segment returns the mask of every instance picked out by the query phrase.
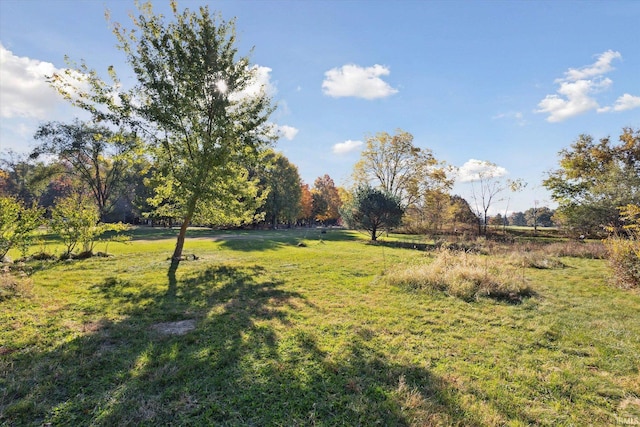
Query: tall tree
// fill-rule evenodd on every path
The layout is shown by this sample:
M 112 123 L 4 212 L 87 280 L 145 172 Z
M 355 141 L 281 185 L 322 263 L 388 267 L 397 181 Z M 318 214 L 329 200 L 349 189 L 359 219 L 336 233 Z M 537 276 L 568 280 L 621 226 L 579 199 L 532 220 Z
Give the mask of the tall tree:
M 258 168 L 258 174 L 261 180 L 261 184 L 267 192 L 264 208 L 266 219 L 271 223 L 273 227 L 277 227 L 278 223 L 293 223 L 297 218 L 301 209 L 301 200 L 302 194 L 300 177 L 296 166 L 291 163 L 285 156 L 272 150 L 268 150 L 263 157 Z
M 197 13 L 187 10 L 179 13 L 175 2 L 171 2 L 173 18 L 167 23 L 162 15 L 155 15 L 149 2 L 141 5 L 130 30 L 116 22 L 114 32 L 137 78 L 137 85 L 131 92 L 120 93 L 115 102 L 111 91 L 118 83 L 115 77 L 113 86 L 104 84 L 91 73 L 86 73 L 92 92 L 75 103 L 102 119 L 125 120 L 145 132 L 156 160 L 157 200 L 170 199 L 180 216 L 181 225 L 172 259 L 176 267 L 181 257 L 188 226 L 193 221 L 210 224 L 238 224 L 252 221 L 257 207 L 262 201 L 258 196 L 257 181 L 249 178 L 248 167 L 255 163 L 261 150 L 276 138 L 266 120 L 272 111 L 271 101 L 264 88 L 252 91 L 256 85 L 258 68 L 250 66 L 249 57 L 239 57 L 237 53 L 234 21 L 224 21 L 219 15 L 212 15 L 207 7 L 200 7 Z M 65 78 L 52 79 L 64 91 Z M 109 109 L 95 107 L 96 102 L 100 105 L 108 104 Z M 67 96 L 73 96 L 73 90 L 66 89 Z
M 339 209 L 342 205 L 338 190 L 336 187 L 334 182 L 329 175 L 325 174 L 325 175 L 316 179 L 314 183 L 314 187 L 312 191 L 313 205 L 313 212 L 315 219 L 324 223 L 334 223 L 338 221 L 340 217 Z
M 622 227 L 618 207 L 630 204 L 640 204 L 640 129 L 623 128 L 619 144 L 615 144 L 608 136 L 596 142 L 591 135 L 581 135 L 570 147 L 560 151 L 559 169 L 549 172 L 548 176 L 542 184 L 551 191 L 553 199 L 559 204 L 555 217 L 566 227 L 577 231 L 583 234 L 602 231 L 604 226 Z
M 509 217 L 509 221 L 511 225 L 516 226 L 526 226 L 527 224 L 527 220 L 524 212 L 513 212 Z
M 304 183 L 300 185 L 301 197 L 301 209 L 299 215 L 297 219 L 309 225 L 313 220 L 313 198 L 311 190 L 308 184 Z
M 478 222 L 478 218 L 469 204 L 467 200 L 457 195 L 453 195 L 450 199 L 450 204 L 448 210 L 447 215 L 452 223 L 454 230 L 457 230 L 458 226 L 466 228 L 470 226 L 475 227 Z
M 139 141 L 135 134 L 124 132 L 116 132 L 106 126 L 76 120 L 71 123 L 50 122 L 40 125 L 35 135 L 35 139 L 41 141 L 31 154 L 32 159 L 44 154 L 56 155 L 58 161 L 64 166 L 61 170 L 72 174 L 89 189 L 98 208 L 100 218 L 103 222 L 106 217 L 112 210 L 124 188 L 124 179 L 139 152 L 135 150 L 140 146 Z
M 355 183 L 359 185 L 369 185 L 380 188 L 384 191 L 400 199 L 404 206 L 410 206 L 429 190 L 449 188 L 452 184 L 447 177 L 445 165 L 437 161 L 430 150 L 417 147 L 413 145 L 413 135 L 405 131 L 399 129 L 394 136 L 385 132 L 381 132 L 372 137 L 367 138 L 366 147 L 361 154 L 361 158 L 355 166 L 353 175 Z
M 397 197 L 391 195 L 381 190 L 372 188 L 369 186 L 360 186 L 355 191 L 350 201 L 341 210 L 342 217 L 349 227 L 361 230 L 366 230 L 370 236 L 372 241 L 376 241 L 379 235 L 386 230 L 399 225 L 401 221 L 404 212 Z
M 472 196 L 475 206 L 475 212 L 478 218 L 478 228 L 479 234 L 486 234 L 489 217 L 489 210 L 497 203 L 503 200 L 502 193 L 506 190 L 515 191 L 519 191 L 524 185 L 521 180 L 513 180 L 503 179 L 503 170 L 493 163 L 488 161 L 478 161 L 473 175 L 470 179 L 472 190 Z
M 180 259 L 188 225 L 194 218 L 211 223 L 238 223 L 252 220 L 257 198 L 257 182 L 249 179 L 247 167 L 256 160 L 259 152 L 272 138 L 266 122 L 272 110 L 270 100 L 264 88 L 253 95 L 243 95 L 255 81 L 256 67 L 251 67 L 248 57 L 238 57 L 235 42 L 235 24 L 212 15 L 207 7 L 201 7 L 198 14 L 185 9 L 181 14 L 172 2 L 174 22 L 165 23 L 162 16 L 153 14 L 151 6 L 149 2 L 142 7 L 141 14 L 134 22 L 136 29 L 126 30 L 117 24 L 114 31 L 138 78 L 138 87 L 143 99 L 138 111 L 147 122 L 155 126 L 161 136 L 156 152 L 166 186 L 173 187 L 183 220 L 173 256 L 176 261 Z
M 552 218 L 555 212 L 545 206 L 539 206 L 537 199 L 534 203 L 534 207 L 528 209 L 523 213 L 527 226 L 534 227 L 534 232 L 537 232 L 537 227 L 541 226 L 544 227 L 552 227 L 553 223 Z

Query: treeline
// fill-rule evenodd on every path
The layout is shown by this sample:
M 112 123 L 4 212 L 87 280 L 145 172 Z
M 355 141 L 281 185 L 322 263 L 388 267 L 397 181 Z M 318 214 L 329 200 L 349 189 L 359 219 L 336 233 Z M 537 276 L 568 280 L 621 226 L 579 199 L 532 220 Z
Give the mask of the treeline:
M 459 196 L 450 193 L 455 177 L 455 169 L 436 159 L 430 150 L 414 146 L 412 134 L 400 130 L 394 135 L 380 133 L 368 138 L 360 159 L 354 166 L 351 186 L 338 187 L 329 175 L 318 177 L 312 185 L 303 182 L 296 166 L 282 154 L 270 149 L 263 150 L 257 160 L 247 169 L 248 179 L 256 183 L 255 208 L 241 225 L 256 227 L 335 225 L 343 223 L 343 206 L 352 200 L 357 188 L 367 186 L 379 189 L 398 200 L 403 210 L 403 221 L 395 228 L 412 233 L 436 233 L 478 229 L 482 233 L 483 211 L 491 206 L 471 203 Z M 36 148 L 26 156 L 10 152 L 0 154 L 0 196 L 13 198 L 25 206 L 38 206 L 47 218 L 58 201 L 81 194 L 84 200 L 91 200 L 97 209 L 99 222 L 169 226 L 181 223 L 182 213 L 172 195 L 176 190 L 162 184 L 158 165 L 144 148 L 144 142 L 133 133 L 117 133 L 106 127 L 76 120 L 67 124 L 55 122 L 42 124 L 35 135 Z M 534 207 L 507 215 L 498 214 L 487 217 L 487 225 L 495 226 L 559 227 L 582 234 L 597 234 L 612 226 L 618 229 L 624 225 L 619 218 L 619 207 L 638 203 L 640 184 L 638 165 L 638 133 L 625 128 L 620 138 L 625 144 L 614 146 L 607 137 L 597 144 L 588 136 L 581 136 L 575 144 L 561 152 L 561 169 L 550 172 L 545 184 L 559 204 L 557 211 L 534 203 Z M 237 220 L 224 224 L 224 217 L 212 223 L 194 218 L 193 225 L 238 226 Z M 483 180 L 494 185 L 499 178 L 484 175 Z
M 29 155 L 20 155 L 13 152 L 0 153 L 0 197 L 11 198 L 24 206 L 42 208 L 41 213 L 47 218 L 61 200 L 80 196 L 85 204 L 91 204 L 97 209 L 99 222 L 107 223 L 118 222 L 164 226 L 176 225 L 181 217 L 169 194 L 158 194 L 155 177 L 157 166 L 148 155 L 137 148 L 129 151 L 114 146 L 114 141 L 125 141 L 111 135 L 104 129 L 76 121 L 72 124 L 48 123 L 40 127 L 35 139 L 41 138 L 43 128 L 65 128 L 65 133 L 72 129 L 73 136 L 55 135 L 57 145 L 41 144 Z M 280 153 L 268 148 L 261 153 L 259 161 L 248 170 L 249 177 L 257 182 L 256 209 L 244 225 L 271 227 L 320 224 L 333 225 L 340 223 L 339 211 L 346 190 L 337 186 L 328 174 L 317 178 L 312 186 L 303 182 L 296 166 Z M 234 226 L 238 223 L 212 223 L 193 221 L 194 225 Z
M 63 200 L 74 198 L 97 209 L 98 221 L 104 223 L 118 222 L 162 226 L 179 225 L 183 217 L 181 207 L 175 196 L 181 191 L 163 181 L 163 165 L 156 162 L 145 147 L 145 142 L 134 133 L 116 132 L 105 126 L 76 120 L 69 123 L 51 122 L 40 125 L 34 137 L 36 146 L 30 154 L 0 153 L 0 196 L 11 198 L 25 207 L 38 207 L 46 218 L 50 218 L 55 206 Z M 320 176 L 310 185 L 302 181 L 297 167 L 282 154 L 266 147 L 246 169 L 247 180 L 255 184 L 254 208 L 240 223 L 235 219 L 226 223 L 224 217 L 193 217 L 191 225 L 274 227 L 342 224 L 342 206 L 352 199 L 354 190 L 360 185 L 379 186 L 399 200 L 405 214 L 402 226 L 406 229 L 419 232 L 439 231 L 476 225 L 477 217 L 467 201 L 448 192 L 452 185 L 451 168 L 435 159 L 430 151 L 414 147 L 410 133 L 400 131 L 396 136 L 382 133 L 370 138 L 359 162 L 354 166 L 353 183 L 349 188 L 338 186 L 329 175 Z M 386 170 L 386 181 L 379 182 L 375 169 Z
M 489 218 L 489 223 L 494 226 L 505 226 L 537 227 L 552 227 L 556 226 L 554 219 L 555 210 L 550 209 L 549 207 L 543 206 L 530 208 L 523 212 L 513 212 L 506 217 L 499 213 Z

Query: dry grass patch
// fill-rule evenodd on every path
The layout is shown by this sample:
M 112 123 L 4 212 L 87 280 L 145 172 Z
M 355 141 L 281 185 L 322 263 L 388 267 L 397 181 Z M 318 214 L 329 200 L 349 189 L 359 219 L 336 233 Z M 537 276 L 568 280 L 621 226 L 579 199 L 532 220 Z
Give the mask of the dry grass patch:
M 556 257 L 546 255 L 543 251 L 534 251 L 532 252 L 512 252 L 508 257 L 508 262 L 514 266 L 524 268 L 547 269 L 557 269 L 564 268 L 567 266 Z
M 558 242 L 546 245 L 543 246 L 543 250 L 547 255 L 559 257 L 571 257 L 587 259 L 607 259 L 607 251 L 602 242 L 567 241 L 565 242 Z
M 0 274 L 0 302 L 18 297 L 25 298 L 31 294 L 31 289 L 32 285 L 30 280 L 25 277 L 19 277 L 8 271 L 2 271 Z
M 389 273 L 387 279 L 390 284 L 408 287 L 412 289 L 433 290 L 443 291 L 450 295 L 469 301 L 483 297 L 487 297 L 515 302 L 519 302 L 524 297 L 529 296 L 533 293 L 525 280 L 515 267 L 485 256 L 447 250 L 440 250 L 432 263 L 401 267 Z
M 609 263 L 614 275 L 614 284 L 623 289 L 640 289 L 640 241 L 632 238 L 627 239 L 619 236 L 613 236 L 605 241 L 609 256 Z

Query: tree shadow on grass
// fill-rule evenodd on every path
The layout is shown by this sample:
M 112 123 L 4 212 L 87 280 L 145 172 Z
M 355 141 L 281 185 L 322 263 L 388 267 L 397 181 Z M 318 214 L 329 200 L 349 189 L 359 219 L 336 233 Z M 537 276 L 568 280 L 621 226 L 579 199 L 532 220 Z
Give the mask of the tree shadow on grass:
M 138 226 L 127 232 L 125 234 L 131 236 L 132 241 L 142 240 L 147 241 L 171 239 L 177 238 L 179 231 L 179 227 L 158 227 Z M 202 227 L 198 228 L 190 227 L 187 231 L 187 237 L 196 238 L 215 236 L 222 233 L 220 230 Z
M 307 303 L 301 294 L 283 289 L 283 283 L 269 277 L 259 265 L 240 268 L 222 265 L 210 267 L 199 273 L 176 280 L 166 291 L 138 291 L 135 283 L 113 278 L 107 279 L 93 290 L 105 297 L 106 303 L 122 306 L 123 320 L 103 319 L 59 347 L 43 352 L 22 351 L 1 367 L 6 373 L 0 398 L 0 422 L 9 424 L 100 425 L 398 425 L 474 424 L 472 417 L 457 405 L 455 388 L 422 366 L 393 361 L 376 349 L 374 332 L 359 329 L 344 343 L 335 348 L 322 348 L 320 332 L 295 323 L 296 309 Z M 157 322 L 195 319 L 195 329 L 183 335 L 166 334 L 153 327 Z
M 298 229 L 293 229 L 261 231 L 250 232 L 241 236 L 220 236 L 219 240 L 221 240 L 223 248 L 239 251 L 257 251 L 274 250 L 286 246 L 297 246 L 304 242 L 311 242 L 320 243 L 358 240 L 354 233 L 340 229 L 300 228 Z

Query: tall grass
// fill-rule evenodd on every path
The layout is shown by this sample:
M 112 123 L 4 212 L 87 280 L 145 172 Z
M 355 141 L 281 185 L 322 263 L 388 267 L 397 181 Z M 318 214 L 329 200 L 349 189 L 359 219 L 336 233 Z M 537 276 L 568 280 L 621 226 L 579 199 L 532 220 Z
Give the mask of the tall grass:
M 613 272 L 615 285 L 624 289 L 640 288 L 640 239 L 634 237 L 628 238 L 615 235 L 605 240 L 606 247 L 608 251 L 608 256 L 609 264 Z
M 432 262 L 405 267 L 400 267 L 390 272 L 387 278 L 390 284 L 403 286 L 415 289 L 427 289 L 443 291 L 450 295 L 469 301 L 483 297 L 519 301 L 522 297 L 531 295 L 531 290 L 522 276 L 518 274 L 517 269 L 499 260 L 497 261 L 486 256 L 472 254 L 444 249 L 438 252 Z
M 611 234 L 605 241 L 609 257 L 609 263 L 614 273 L 616 285 L 625 289 L 634 288 L 640 288 L 640 206 L 630 204 L 620 208 L 621 220 L 625 223 L 622 231 L 613 228 L 609 228 Z

